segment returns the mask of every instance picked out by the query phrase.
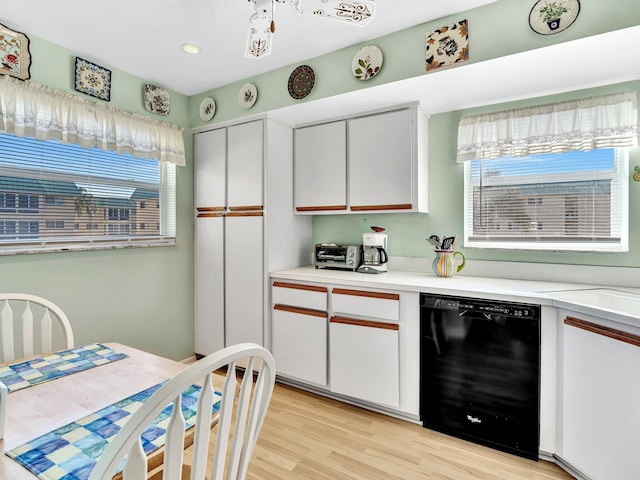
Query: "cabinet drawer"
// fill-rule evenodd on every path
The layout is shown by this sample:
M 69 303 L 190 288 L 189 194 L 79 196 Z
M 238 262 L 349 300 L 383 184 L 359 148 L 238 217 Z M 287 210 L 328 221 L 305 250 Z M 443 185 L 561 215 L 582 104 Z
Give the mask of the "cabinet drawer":
M 319 286 L 301 284 L 275 281 L 272 285 L 272 303 L 295 306 L 323 311 L 327 310 L 327 288 Z
M 327 316 L 326 312 L 311 310 L 280 305 L 275 305 L 273 310 L 272 323 L 272 351 L 276 364 L 278 374 L 323 386 L 327 385 Z
M 372 317 L 387 320 L 399 321 L 400 309 L 400 298 L 399 294 L 388 293 L 337 288 L 332 288 L 332 311 L 336 313 Z

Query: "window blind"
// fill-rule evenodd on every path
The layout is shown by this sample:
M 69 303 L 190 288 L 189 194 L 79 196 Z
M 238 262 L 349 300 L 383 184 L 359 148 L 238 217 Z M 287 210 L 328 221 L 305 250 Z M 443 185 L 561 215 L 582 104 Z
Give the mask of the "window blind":
M 598 149 L 587 152 L 577 151 L 558 154 L 547 154 L 484 160 L 475 160 L 465 163 L 465 246 L 507 248 L 562 250 L 625 251 L 628 247 L 628 199 L 627 195 L 628 173 L 626 149 Z
M 53 140 L 45 141 L 0 133 L 0 253 L 33 250 L 98 248 L 159 243 L 163 244 L 175 242 L 175 164 L 144 159 L 94 148 L 90 149 Z

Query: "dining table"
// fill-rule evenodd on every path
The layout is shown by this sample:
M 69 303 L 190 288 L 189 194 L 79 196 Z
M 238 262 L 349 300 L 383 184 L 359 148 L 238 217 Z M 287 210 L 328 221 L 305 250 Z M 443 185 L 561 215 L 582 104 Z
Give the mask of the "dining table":
M 51 431 L 75 421 L 123 399 L 160 383 L 172 377 L 188 366 L 184 363 L 166 358 L 118 343 L 104 343 L 102 345 L 127 356 L 121 359 L 14 391 L 7 395 L 4 437 L 0 442 L 1 453 L 0 458 L 0 480 L 33 480 L 39 478 L 6 454 L 7 452 Z

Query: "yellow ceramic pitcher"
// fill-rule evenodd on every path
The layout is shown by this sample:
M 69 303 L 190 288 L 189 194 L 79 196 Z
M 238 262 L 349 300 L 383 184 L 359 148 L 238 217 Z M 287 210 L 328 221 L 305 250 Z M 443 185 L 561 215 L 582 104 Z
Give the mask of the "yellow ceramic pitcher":
M 434 273 L 439 277 L 452 277 L 455 273 L 460 271 L 465 266 L 466 258 L 462 252 L 451 250 L 445 250 L 435 249 L 436 256 L 432 265 Z M 455 259 L 457 255 L 459 258 Z

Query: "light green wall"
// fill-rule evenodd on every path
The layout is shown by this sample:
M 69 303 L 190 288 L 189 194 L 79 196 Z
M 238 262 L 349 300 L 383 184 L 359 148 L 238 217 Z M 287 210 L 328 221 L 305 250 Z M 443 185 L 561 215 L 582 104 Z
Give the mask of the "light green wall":
M 287 93 L 287 79 L 294 65 L 190 97 L 190 120 L 195 127 L 204 124 L 198 117 L 197 108 L 204 95 L 212 95 L 219 106 L 212 123 L 224 121 L 365 88 L 427 74 L 424 70 L 424 34 L 444 25 L 467 18 L 469 25 L 470 61 L 452 68 L 462 68 L 473 63 L 640 24 L 640 0 L 581 1 L 581 14 L 570 28 L 558 34 L 545 36 L 536 34 L 528 27 L 528 15 L 534 1 L 501 0 L 492 4 L 394 33 L 371 42 L 380 47 L 384 54 L 384 66 L 377 76 L 366 82 L 357 81 L 350 72 L 351 59 L 361 44 L 305 61 L 316 72 L 316 83 L 311 93 L 302 101 L 293 100 Z M 395 256 L 432 258 L 432 249 L 424 239 L 432 233 L 463 236 L 463 167 L 455 162 L 457 124 L 461 115 L 554 101 L 630 88 L 640 89 L 640 81 L 587 90 L 465 111 L 450 112 L 431 116 L 429 120 L 429 214 L 326 215 L 314 217 L 314 242 L 360 243 L 362 234 L 372 225 L 386 226 L 389 236 L 389 252 Z M 640 266 L 640 183 L 630 181 L 630 252 L 622 254 L 558 253 L 465 250 L 468 259 L 607 265 Z M 258 89 L 258 99 L 251 111 L 242 110 L 236 105 L 237 91 L 246 80 L 255 83 Z M 637 148 L 630 150 L 630 171 L 640 163 L 640 153 Z M 593 59 L 595 68 L 606 68 L 606 59 Z M 545 75 L 552 74 L 541 69 L 539 82 L 544 82 Z M 441 91 L 440 95 L 456 95 L 455 91 Z M 287 47 L 278 44 L 276 35 L 273 49 Z
M 66 312 L 73 326 L 77 344 L 114 341 L 137 347 L 176 359 L 183 359 L 193 355 L 193 204 L 192 200 L 193 174 L 190 132 L 185 132 L 188 154 L 188 166 L 177 168 L 177 246 L 95 251 L 0 256 L 0 292 L 25 292 L 43 296 L 52 300 Z M 129 112 L 142 113 L 159 120 L 166 120 L 185 127 L 188 123 L 188 98 L 171 91 L 171 115 L 167 117 L 150 114 L 144 109 L 143 96 L 144 80 L 112 68 L 97 59 L 82 57 L 112 70 L 112 88 L 110 105 Z M 38 83 L 76 93 L 73 88 L 75 53 L 42 40 L 25 31 L 31 41 L 31 79 Z M 77 94 L 90 101 L 96 100 L 91 97 Z
M 193 172 L 191 134 L 185 131 L 188 166 L 178 168 L 177 247 L 142 248 L 119 250 L 0 256 L 0 291 L 30 292 L 50 298 L 67 312 L 73 324 L 78 344 L 100 341 L 118 341 L 179 360 L 193 354 Z M 359 82 L 350 74 L 351 59 L 359 45 L 306 61 L 317 74 L 316 85 L 305 102 L 424 74 L 424 35 L 435 28 L 465 18 L 469 20 L 471 55 L 470 63 L 638 24 L 640 19 L 640 0 L 582 1 L 582 12 L 573 26 L 561 34 L 544 37 L 533 33 L 526 24 L 532 1 L 501 0 L 496 3 L 389 35 L 374 41 L 385 53 L 385 63 L 380 74 L 368 82 Z M 390 235 L 391 255 L 420 257 L 431 254 L 423 239 L 430 232 L 462 234 L 462 169 L 453 161 L 457 120 L 463 111 L 431 116 L 429 137 L 441 140 L 430 144 L 430 214 L 396 214 L 316 217 L 314 221 L 314 241 L 355 242 L 371 223 L 385 225 Z M 197 108 L 205 95 L 212 95 L 217 103 L 217 112 L 211 124 L 297 104 L 287 95 L 287 80 L 293 65 L 190 97 L 171 92 L 172 112 L 169 117 L 158 117 L 145 111 L 142 99 L 144 80 L 112 68 L 112 106 L 189 127 L 203 126 Z M 470 253 L 471 258 L 588 263 L 615 265 L 640 265 L 639 183 L 631 186 L 632 220 L 632 250 L 630 254 L 613 255 Z M 73 92 L 74 52 L 39 39 L 29 32 L 25 32 L 31 39 L 32 81 Z M 259 91 L 258 101 L 251 110 L 240 110 L 236 101 L 239 86 L 248 81 L 255 82 Z M 603 59 L 594 59 L 594 68 L 605 68 Z M 630 161 L 632 167 L 640 162 L 636 150 Z M 85 58 L 109 69 L 100 59 Z M 446 203 L 441 200 L 445 195 L 454 199 Z M 276 43 L 274 48 L 287 48 Z

